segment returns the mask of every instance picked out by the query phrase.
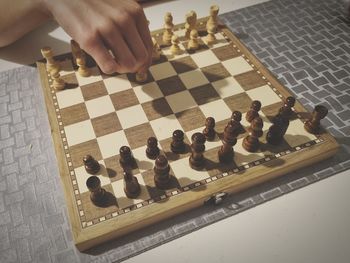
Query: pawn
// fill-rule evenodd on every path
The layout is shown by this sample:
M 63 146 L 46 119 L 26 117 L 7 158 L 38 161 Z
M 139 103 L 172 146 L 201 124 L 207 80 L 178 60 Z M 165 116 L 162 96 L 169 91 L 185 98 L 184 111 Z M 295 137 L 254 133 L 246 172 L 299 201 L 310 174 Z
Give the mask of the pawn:
M 138 71 L 140 72 L 135 73 L 135 78 L 137 82 L 142 83 L 146 82 L 148 78 L 147 70 L 146 72 L 144 72 Z
M 242 123 L 241 125 L 242 115 L 243 114 L 239 111 L 234 111 L 231 116 L 231 120 L 229 121 L 235 125 L 236 125 L 238 131 L 238 129 L 240 130 L 237 136 L 241 133 L 244 133 L 245 132 L 245 128 L 244 130 Z
M 181 52 L 181 48 L 179 46 L 180 41 L 178 36 L 177 35 L 173 35 L 171 39 L 172 46 L 170 48 L 171 53 L 174 55 L 179 55 Z
M 131 172 L 128 168 L 124 172 L 124 191 L 127 197 L 130 198 L 135 198 L 140 195 L 141 189 L 141 188 L 137 179 Z
M 60 71 L 61 67 L 59 63 L 54 59 L 52 49 L 49 47 L 44 47 L 41 49 L 41 53 L 46 60 L 46 67 L 48 72 L 50 72 L 54 70 L 58 72 Z
M 56 69 L 51 71 L 51 76 L 53 80 L 53 83 L 52 84 L 55 90 L 63 90 L 65 88 L 66 84 L 65 82 L 61 77 L 58 70 L 57 71 Z
M 212 24 L 211 24 L 207 26 L 207 33 L 208 33 L 205 39 L 205 40 L 208 46 L 209 45 L 213 45 L 211 44 L 215 43 L 216 39 L 215 35 L 216 31 L 216 26 Z
M 78 72 L 80 76 L 84 77 L 88 77 L 92 75 L 91 74 L 90 69 L 86 66 L 86 62 L 84 58 L 82 57 L 84 56 L 79 56 L 77 57 L 76 58 L 76 63 L 79 68 L 78 67 Z
M 242 144 L 243 148 L 249 152 L 255 152 L 260 148 L 260 144 L 259 137 L 261 137 L 263 134 L 263 130 L 262 132 L 263 126 L 263 122 L 261 118 L 260 117 L 256 117 L 253 121 L 252 119 L 251 125 L 249 129 L 249 135 L 245 137 Z
M 152 60 L 154 61 L 158 61 L 160 59 L 161 55 L 161 50 L 159 45 L 154 37 L 152 37 L 153 48 L 152 53 Z
M 188 43 L 188 47 L 186 47 L 190 50 L 195 50 L 199 49 L 199 45 L 198 32 L 196 29 L 193 29 L 190 34 L 190 41 Z
M 149 137 L 147 141 L 146 156 L 150 159 L 155 160 L 160 153 L 160 149 L 158 147 L 158 142 L 156 138 L 154 137 Z
M 281 143 L 283 141 L 285 126 L 285 122 L 281 115 L 277 115 L 273 120 L 273 124 L 270 126 L 268 131 L 266 135 L 266 140 L 269 144 L 273 145 L 277 145 Z
M 120 162 L 120 164 L 124 170 L 129 169 L 135 166 L 135 160 L 132 154 L 131 149 L 127 146 L 122 146 L 119 151 L 120 155 L 119 164 Z
M 295 98 L 291 96 L 288 96 L 285 101 L 283 106 L 279 109 L 279 114 L 282 114 L 289 119 L 292 115 L 294 113 L 292 108 L 294 107 L 295 103 Z
M 246 119 L 249 123 L 250 122 L 254 119 L 258 117 L 259 117 L 259 113 L 258 112 L 260 111 L 261 107 L 261 102 L 257 100 L 256 100 L 252 102 L 250 109 L 247 113 L 246 115 Z
M 173 22 L 173 18 L 171 14 L 172 13 L 167 12 L 165 15 L 164 20 L 165 22 L 164 26 L 163 41 L 165 45 L 169 45 L 171 44 L 171 40 L 173 33 L 173 29 L 174 25 Z
M 223 139 L 223 144 L 219 150 L 218 153 L 219 161 L 223 163 L 229 163 L 233 161 L 234 152 L 233 147 L 237 142 L 237 137 L 241 132 L 241 125 L 239 121 L 237 121 L 241 116 L 240 112 L 237 111 L 235 115 L 234 114 L 235 119 L 230 121 L 227 125 L 224 130 Z
M 185 28 L 186 31 L 185 34 L 186 39 L 190 39 L 190 33 L 194 28 L 195 30 L 197 19 L 197 15 L 195 11 L 190 11 L 186 16 L 185 21 L 186 19 Z
M 314 134 L 319 134 L 321 131 L 320 121 L 325 118 L 328 113 L 328 109 L 325 106 L 321 105 L 317 105 L 314 109 L 312 116 L 309 120 L 305 122 L 304 127 L 307 132 Z
M 98 161 L 97 161 L 90 155 L 86 155 L 85 157 L 84 155 L 83 161 L 86 172 L 88 172 L 90 174 L 94 174 L 98 173 L 100 169 L 100 165 L 99 165 Z
M 90 192 L 90 198 L 94 205 L 95 204 L 97 206 L 102 206 L 105 204 L 107 197 L 105 189 L 102 188 L 100 179 L 96 176 L 93 175 L 88 178 L 86 182 L 86 185 Z
M 211 117 L 208 117 L 207 119 L 206 117 L 205 128 L 202 133 L 206 138 L 206 140 L 211 141 L 213 141 L 215 137 L 216 133 L 214 127 L 215 129 L 215 119 Z
M 192 140 L 191 149 L 192 153 L 189 159 L 189 163 L 191 167 L 192 168 L 196 170 L 200 170 L 204 168 L 205 160 L 203 153 L 205 150 L 205 143 L 206 139 L 204 135 L 202 133 L 198 132 L 192 135 L 191 140 Z
M 173 132 L 171 146 L 171 151 L 174 153 L 184 153 L 186 149 L 186 146 L 184 142 L 184 132 L 180 130 L 176 130 Z
M 170 167 L 168 161 L 164 155 L 159 155 L 156 159 L 154 169 L 154 181 L 156 186 L 161 189 L 166 189 L 169 185 L 171 181 L 171 177 L 169 173 L 170 171 Z

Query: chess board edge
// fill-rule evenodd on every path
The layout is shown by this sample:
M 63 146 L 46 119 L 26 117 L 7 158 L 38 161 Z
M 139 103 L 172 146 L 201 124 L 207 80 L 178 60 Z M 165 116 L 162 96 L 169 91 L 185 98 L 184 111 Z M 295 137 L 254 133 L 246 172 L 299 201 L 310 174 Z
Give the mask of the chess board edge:
M 82 227 L 79 217 L 79 213 L 72 188 L 70 176 L 57 120 L 50 91 L 50 85 L 48 81 L 46 68 L 44 63 L 39 61 L 37 64 L 41 81 L 53 139 L 59 168 L 61 181 L 63 186 L 69 216 L 72 229 L 74 242 L 79 250 L 83 251 L 104 242 L 124 235 L 136 230 L 150 225 L 202 205 L 207 199 L 220 192 L 229 193 L 235 193 L 285 174 L 289 172 L 325 159 L 335 154 L 339 146 L 333 137 L 325 131 L 321 135 L 323 141 L 315 147 L 311 146 L 301 150 L 304 154 L 287 154 L 270 161 L 264 165 L 258 165 L 243 171 L 229 173 L 212 183 L 205 184 L 192 190 L 182 192 L 178 194 L 153 203 L 142 209 L 136 209 L 129 213 L 121 214 L 116 217 L 109 219 L 87 228 Z M 266 77 L 271 84 L 276 87 L 285 98 L 291 95 L 278 81 L 269 70 L 264 67 L 259 61 L 224 25 L 220 25 L 221 30 L 239 46 L 239 47 Z M 295 106 L 296 111 L 301 112 L 307 112 L 298 101 Z M 198 20 L 203 22 L 205 18 Z M 162 31 L 155 31 L 154 34 Z M 182 27 L 181 23 L 178 27 Z

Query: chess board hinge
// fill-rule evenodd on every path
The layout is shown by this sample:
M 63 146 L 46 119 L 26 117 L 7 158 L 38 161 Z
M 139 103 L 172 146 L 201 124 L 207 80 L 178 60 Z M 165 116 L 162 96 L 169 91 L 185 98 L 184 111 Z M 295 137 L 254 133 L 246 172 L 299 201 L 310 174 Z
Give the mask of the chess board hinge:
M 203 202 L 205 203 L 203 204 L 208 205 L 218 205 L 222 203 L 224 199 L 228 196 L 228 193 L 223 192 L 219 192 L 215 194 L 214 194 Z

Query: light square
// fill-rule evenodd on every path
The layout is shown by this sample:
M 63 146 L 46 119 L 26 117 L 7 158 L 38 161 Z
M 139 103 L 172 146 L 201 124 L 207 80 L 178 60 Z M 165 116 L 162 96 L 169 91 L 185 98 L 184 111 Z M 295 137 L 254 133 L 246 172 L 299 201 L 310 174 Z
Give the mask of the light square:
M 80 87 L 81 86 L 86 85 L 92 83 L 102 80 L 102 77 L 100 72 L 98 68 L 96 66 L 94 67 L 89 68 L 90 72 L 91 72 L 91 76 L 87 77 L 81 77 L 77 70 L 76 72 L 76 76 Z
M 111 183 L 113 191 L 117 199 L 118 206 L 122 208 L 125 208 L 134 204 L 143 202 L 144 200 L 148 200 L 150 197 L 147 190 L 146 185 L 141 175 L 139 174 L 136 175 L 138 181 L 140 185 L 141 191 L 139 196 L 135 198 L 132 199 L 127 197 L 124 191 L 124 181 L 122 180 L 118 180 Z
M 222 63 L 231 75 L 233 76 L 246 72 L 253 70 L 253 69 L 247 61 L 242 57 L 237 57 L 230 59 L 222 62 Z
M 297 119 L 290 121 L 290 123 L 286 133 L 284 137 L 285 141 L 292 147 L 299 146 L 297 145 L 303 144 L 316 139 L 317 137 L 314 135 L 307 132 L 304 128 L 304 124 L 301 120 Z
M 186 48 L 180 42 L 179 46 L 180 50 L 178 54 L 174 55 L 171 51 L 171 48 L 169 47 L 163 48 L 162 51 L 163 55 L 165 55 L 166 56 L 168 60 L 178 59 L 182 57 L 188 56 L 188 54 L 186 52 Z
M 151 101 L 158 98 L 162 97 L 163 95 L 157 83 L 155 82 L 151 82 L 144 85 L 134 87 L 134 91 L 140 103 L 143 103 Z
M 183 130 L 180 124 L 175 115 L 168 115 L 170 116 L 160 118 L 152 121 L 150 123 L 158 141 L 171 137 L 173 132 L 178 129 Z
M 259 100 L 261 103 L 263 107 L 272 104 L 279 102 L 281 102 L 281 98 L 267 85 L 265 85 L 260 87 L 246 91 L 246 92 L 251 99 L 254 100 Z
M 194 61 L 198 66 L 200 68 L 215 64 L 220 62 L 213 52 L 211 50 L 207 50 L 202 52 L 196 53 L 191 56 Z
M 218 135 L 216 135 L 213 141 L 208 141 L 208 139 L 205 143 L 205 149 L 206 151 L 222 145 L 222 143 Z M 202 133 L 205 127 L 206 126 L 204 126 L 197 129 L 186 132 L 186 135 L 189 140 L 191 140 L 192 135 L 197 132 L 201 132 Z
M 109 76 L 109 77 L 103 79 L 106 88 L 109 94 L 111 94 L 122 91 L 127 90 L 132 88 L 132 86 L 126 74 L 122 74 L 122 75 L 113 76 Z
M 244 90 L 239 84 L 233 77 L 229 77 L 224 79 L 223 79 L 213 82 L 212 81 L 212 85 L 220 96 L 221 98 L 225 98 L 234 95 L 244 92 Z
M 166 99 L 167 100 L 169 105 L 173 111 L 175 113 L 194 107 L 197 105 L 195 101 L 187 89 L 184 91 L 180 92 L 167 96 Z
M 58 102 L 59 108 L 64 108 L 78 104 L 84 102 L 84 99 L 80 88 L 76 88 L 72 89 L 68 89 L 57 92 L 56 93 L 57 100 Z
M 205 76 L 200 70 L 196 69 L 197 70 L 190 71 L 185 73 L 179 74 L 179 76 L 182 82 L 183 82 L 187 89 L 189 89 L 203 85 L 209 83 L 208 79 Z
M 97 140 L 102 156 L 105 159 L 112 156 L 119 154 L 119 151 L 120 147 L 124 146 L 128 146 L 128 142 L 126 137 L 123 131 L 119 131 L 114 133 L 108 134 L 104 136 L 98 137 Z
M 154 161 L 147 158 L 146 154 L 146 150 L 147 146 L 145 145 L 146 146 L 139 147 L 135 149 L 132 149 L 133 155 L 135 157 L 139 170 L 141 173 L 148 170 L 152 169 L 154 165 Z M 159 143 L 158 142 L 158 147 L 161 148 Z M 146 141 L 145 143 L 147 143 Z
M 94 118 L 110 113 L 115 111 L 114 107 L 112 103 L 109 95 L 107 96 L 99 97 L 95 99 L 90 100 L 85 102 L 87 110 L 89 114 L 90 118 Z
M 144 112 L 142 106 L 138 104 L 134 106 L 128 107 L 118 111 L 117 112 L 118 117 L 121 124 L 124 129 L 128 128 L 144 123 L 148 121 L 147 117 Z
M 81 166 L 75 169 L 74 169 L 77 180 L 78 187 L 81 194 L 89 191 L 86 185 L 86 182 L 89 177 L 93 175 L 87 173 L 84 167 L 85 166 Z M 100 160 L 99 162 L 100 166 L 100 170 L 97 174 L 93 174 L 96 176 L 100 179 L 102 187 L 109 184 L 111 182 L 108 176 L 108 174 L 103 160 Z
M 181 159 L 174 161 L 171 163 L 171 167 L 175 175 L 177 175 L 176 177 L 181 187 L 183 187 L 201 180 L 205 179 L 209 177 L 209 173 L 205 170 L 199 171 L 196 170 L 191 168 L 189 164 L 189 159 L 187 158 L 181 158 Z
M 239 138 L 236 144 L 233 148 L 235 152 L 234 156 L 234 160 L 237 165 L 238 166 L 245 165 L 251 162 L 254 162 L 263 158 L 264 158 L 264 153 L 262 152 L 257 152 L 251 153 L 245 150 L 242 145 L 244 138 L 244 137 L 240 139 Z
M 231 117 L 232 113 L 230 109 L 225 103 L 224 101 L 220 100 L 215 100 L 217 101 L 210 102 L 206 104 L 199 106 L 206 118 L 207 117 L 213 117 L 215 120 L 217 122 Z
M 177 74 L 170 62 L 165 62 L 163 63 L 157 64 L 150 67 L 149 70 L 155 80 L 159 80 L 173 76 Z
M 75 145 L 95 138 L 96 137 L 91 123 L 89 119 L 85 121 L 80 122 L 64 127 L 69 147 L 70 146 Z

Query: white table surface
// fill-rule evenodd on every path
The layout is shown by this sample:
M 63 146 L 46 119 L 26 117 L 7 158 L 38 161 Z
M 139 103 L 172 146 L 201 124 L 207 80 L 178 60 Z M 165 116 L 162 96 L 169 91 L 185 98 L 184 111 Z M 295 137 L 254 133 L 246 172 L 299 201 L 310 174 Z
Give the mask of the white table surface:
M 346 171 L 287 194 L 231 217 L 218 222 L 136 256 L 126 261 L 131 263 L 160 262 L 271 262 L 328 262 L 350 262 L 350 172 Z M 41 27 L 10 46 L 0 49 L 0 71 L 9 69 L 32 63 L 41 58 L 40 47 L 45 46 L 51 46 L 57 54 L 69 51 L 69 38 L 62 29 L 52 22 Z M 200 18 L 207 15 L 211 1 L 179 0 L 181 1 L 168 1 L 154 2 L 145 5 L 145 11 L 148 18 L 151 22 L 151 30 L 161 28 L 163 21 L 163 15 L 158 16 L 168 11 L 172 12 L 175 23 L 184 22 L 184 15 L 190 10 L 195 10 Z M 265 0 L 218 0 L 214 3 L 219 4 L 221 13 L 245 7 L 254 4 L 265 2 Z

